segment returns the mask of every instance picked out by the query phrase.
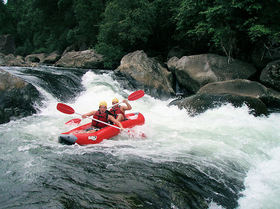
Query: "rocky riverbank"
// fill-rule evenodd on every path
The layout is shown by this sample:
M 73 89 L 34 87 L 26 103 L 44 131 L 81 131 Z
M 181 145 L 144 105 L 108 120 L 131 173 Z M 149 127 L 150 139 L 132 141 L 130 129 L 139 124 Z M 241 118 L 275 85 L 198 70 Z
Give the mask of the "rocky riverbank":
M 157 61 L 157 59 L 149 57 L 144 51 L 140 50 L 128 54 L 123 57 L 118 68 L 114 70 L 114 78 L 120 82 L 125 88 L 134 89 L 143 89 L 148 94 L 154 97 L 163 99 L 176 98 L 176 95 L 180 94 L 180 98 L 175 99 L 170 105 L 176 105 L 181 108 L 185 108 L 192 116 L 203 112 L 210 108 L 218 107 L 226 103 L 230 103 L 237 107 L 241 106 L 245 104 L 250 108 L 252 113 L 257 116 L 262 115 L 268 115 L 268 108 L 280 108 L 280 60 L 276 60 L 269 62 L 263 70 L 256 69 L 252 64 L 213 54 L 206 54 L 177 57 L 172 57 L 164 63 Z M 66 51 L 61 55 L 56 52 L 49 54 L 32 54 L 25 57 L 17 56 L 0 54 L 0 66 L 8 66 L 31 67 L 43 65 L 71 68 L 99 69 L 103 68 L 103 59 L 102 55 L 98 54 L 92 49 L 81 51 Z M 1 71 L 0 86 L 8 86 L 9 88 L 0 88 L 0 97 L 4 101 L 10 88 L 15 89 L 12 84 L 7 84 L 7 80 L 15 80 L 19 79 L 7 72 Z M 1 112 L 2 122 L 7 122 L 9 118 L 17 114 L 18 111 L 7 111 L 7 105 L 9 102 L 2 102 Z M 25 85 L 17 86 L 17 88 L 22 89 L 26 88 L 27 84 Z M 32 107 L 27 112 L 33 113 Z M 29 100 L 24 101 L 26 105 Z M 17 105 L 15 102 L 14 106 L 16 109 Z M 36 90 L 32 90 L 33 94 Z

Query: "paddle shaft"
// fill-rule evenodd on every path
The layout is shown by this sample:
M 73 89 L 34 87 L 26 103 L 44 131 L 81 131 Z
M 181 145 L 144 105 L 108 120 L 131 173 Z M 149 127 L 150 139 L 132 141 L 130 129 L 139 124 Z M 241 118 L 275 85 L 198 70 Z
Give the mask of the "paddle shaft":
M 127 101 L 133 101 L 138 99 L 144 96 L 144 94 L 145 94 L 143 90 L 140 90 L 136 91 L 129 95 L 127 99 L 129 100 Z M 113 107 L 122 103 L 124 102 L 119 102 L 107 108 L 109 109 Z
M 117 105 L 121 104 L 122 103 L 124 102 L 119 102 L 113 105 L 108 107 L 108 109 L 110 109 Z
M 97 120 L 99 119 L 91 118 L 88 116 L 85 117 L 88 118 L 92 120 L 95 120 L 96 121 L 107 125 L 118 129 L 120 130 L 122 129 L 118 127 L 110 124 L 103 121 Z M 82 114 L 75 112 L 77 114 L 81 116 L 82 116 Z

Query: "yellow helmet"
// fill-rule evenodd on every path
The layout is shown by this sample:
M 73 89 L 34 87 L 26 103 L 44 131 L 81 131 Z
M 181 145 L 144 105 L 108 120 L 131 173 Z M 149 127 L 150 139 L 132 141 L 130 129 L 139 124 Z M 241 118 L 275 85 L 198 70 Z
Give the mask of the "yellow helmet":
M 115 97 L 112 101 L 112 103 L 115 102 L 119 103 L 119 100 L 116 98 Z
M 106 101 L 102 101 L 99 103 L 99 107 L 102 106 L 106 106 L 107 108 L 107 104 Z

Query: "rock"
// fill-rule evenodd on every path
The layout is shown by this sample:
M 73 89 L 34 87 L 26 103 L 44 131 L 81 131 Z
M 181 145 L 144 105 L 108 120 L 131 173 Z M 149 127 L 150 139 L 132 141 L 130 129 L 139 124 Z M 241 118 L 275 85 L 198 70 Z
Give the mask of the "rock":
M 28 66 L 25 62 L 22 56 L 16 56 L 16 57 L 12 54 L 6 55 L 0 54 L 0 66 L 17 66 L 24 67 Z
M 38 66 L 41 64 L 45 64 L 50 65 L 55 63 L 60 57 L 60 55 L 56 52 L 54 52 L 48 55 L 44 53 L 36 54 L 31 54 L 25 57 L 25 59 L 21 56 L 17 56 L 16 58 L 13 54 L 5 55 L 0 53 L 0 66 L 12 66 L 29 67 L 33 67 Z
M 127 54 L 122 58 L 120 66 L 115 70 L 115 75 L 122 76 L 124 77 L 124 80 L 128 81 L 129 87 L 133 87 L 137 89 L 144 89 L 148 93 L 153 96 L 159 98 L 159 97 L 163 98 L 170 97 L 170 95 L 174 95 L 175 93 L 172 87 L 173 85 L 173 80 L 172 73 L 165 68 L 158 62 L 150 58 L 142 51 L 136 51 L 132 53 Z
M 270 87 L 279 91 L 280 91 L 280 60 L 276 60 L 276 61 L 271 62 L 267 64 L 267 65 L 263 70 L 260 77 L 260 81 L 264 83 L 266 85 Z
M 175 57 L 173 57 L 169 59 L 167 64 L 169 69 L 174 72 L 176 68 L 176 66 L 179 60 L 179 58 Z
M 60 56 L 58 52 L 54 52 L 46 56 L 44 60 L 42 62 L 43 64 L 52 65 L 56 63 L 60 58 Z
M 17 77 L 1 69 L 0 70 L 0 124 L 8 122 L 12 119 L 18 118 L 30 115 L 36 112 L 35 108 L 33 106 L 34 102 L 40 102 L 41 98 L 39 93 L 36 88 L 32 85 Z
M 170 70 L 174 71 L 177 80 L 180 86 L 186 90 L 195 93 L 203 86 L 209 83 L 220 81 L 230 80 L 237 79 L 247 79 L 252 76 L 256 73 L 256 69 L 252 65 L 236 60 L 228 62 L 227 57 L 211 54 L 201 54 L 203 55 L 185 56 L 180 59 L 174 57 L 169 60 L 167 64 Z
M 251 97 L 235 95 L 225 94 L 216 95 L 214 94 L 206 94 L 202 93 L 204 94 L 198 94 L 185 98 L 181 100 L 177 100 L 170 103 L 170 105 L 176 105 L 180 108 L 185 108 L 191 116 L 194 116 L 198 114 L 202 113 L 209 109 L 216 108 L 217 108 L 225 104 L 230 103 L 234 106 L 236 107 L 240 107 L 244 105 L 245 104 L 249 107 L 250 111 L 250 113 L 254 114 L 255 116 L 266 115 L 268 113 L 266 105 L 259 99 Z
M 36 64 L 41 63 L 44 61 L 44 60 L 46 56 L 46 55 L 45 53 L 42 53 L 38 54 L 31 54 L 25 57 L 25 62 L 29 64 L 30 65 L 32 65 L 32 63 L 38 63 Z
M 98 54 L 93 50 L 86 50 L 84 51 L 74 51 L 66 52 L 55 64 L 55 66 L 61 67 L 72 68 L 88 68 L 95 69 L 102 68 L 103 66 L 103 59 L 102 55 Z
M 263 102 L 269 107 L 276 108 L 274 107 L 280 108 L 280 93 L 272 89 L 270 89 L 257 82 L 243 79 L 236 79 L 238 80 L 233 80 L 217 82 L 208 84 L 202 87 L 198 92 L 198 94 L 213 94 L 218 95 L 227 94 L 254 98 L 259 99 Z
M 6 34 L 8 35 L 0 35 L 0 53 L 6 54 L 10 54 L 15 52 L 15 47 L 16 49 L 15 44 L 14 37 L 12 35 Z
M 210 83 L 200 88 L 196 95 L 179 100 L 174 101 L 169 104 L 172 105 L 176 105 L 182 108 L 187 109 L 190 114 L 193 115 L 204 112 L 208 109 L 218 107 L 226 103 L 230 103 L 236 107 L 239 107 L 245 104 L 249 107 L 252 113 L 257 116 L 262 115 L 268 115 L 268 108 L 280 108 L 280 92 L 268 88 L 257 82 L 243 79 L 238 79 L 236 80 L 222 81 L 218 82 Z

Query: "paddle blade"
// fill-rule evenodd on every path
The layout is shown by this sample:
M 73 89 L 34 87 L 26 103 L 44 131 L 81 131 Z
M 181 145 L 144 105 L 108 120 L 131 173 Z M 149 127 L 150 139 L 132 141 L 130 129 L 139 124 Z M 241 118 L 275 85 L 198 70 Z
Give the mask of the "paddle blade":
M 82 121 L 81 120 L 80 118 L 74 118 L 76 119 L 72 119 L 66 122 L 65 124 L 69 125 L 74 124 L 78 124 Z
M 137 91 L 136 91 L 129 95 L 128 98 L 129 101 L 133 101 L 138 99 L 144 96 L 144 94 L 145 94 L 143 90 L 139 90 Z
M 71 107 L 67 105 L 62 103 L 58 103 L 57 106 L 57 110 L 58 110 L 63 113 L 67 114 L 71 114 L 75 113 L 74 109 Z

